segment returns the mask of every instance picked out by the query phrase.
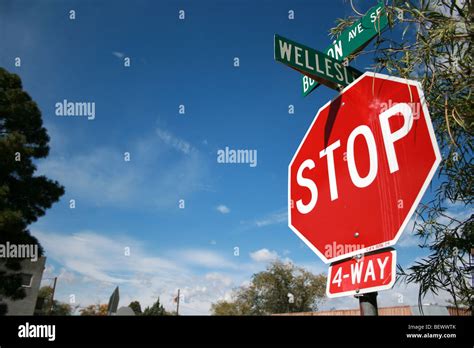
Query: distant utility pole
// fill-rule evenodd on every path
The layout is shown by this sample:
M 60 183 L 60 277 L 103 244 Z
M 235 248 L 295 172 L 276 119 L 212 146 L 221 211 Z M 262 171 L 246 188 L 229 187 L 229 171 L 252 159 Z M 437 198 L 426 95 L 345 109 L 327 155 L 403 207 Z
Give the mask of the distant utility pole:
M 176 315 L 178 316 L 179 314 L 179 310 L 180 294 L 180 289 L 178 289 L 178 294 L 176 299 L 177 305 Z
M 57 277 L 54 277 L 54 281 L 52 291 L 51 298 L 51 302 L 49 310 L 49 314 L 51 315 L 53 309 L 54 301 L 54 297 L 57 280 Z

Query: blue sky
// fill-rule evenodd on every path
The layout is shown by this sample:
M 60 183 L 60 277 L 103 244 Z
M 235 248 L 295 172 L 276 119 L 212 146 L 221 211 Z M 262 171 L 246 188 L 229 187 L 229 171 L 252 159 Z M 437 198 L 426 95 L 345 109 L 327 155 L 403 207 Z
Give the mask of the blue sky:
M 59 276 L 57 294 L 60 300 L 69 301 L 71 294 L 81 306 L 106 301 L 116 285 L 121 287 L 121 306 L 137 298 L 144 305 L 151 304 L 158 295 L 169 309 L 173 308 L 172 298 L 179 287 L 184 295 L 183 314 L 207 314 L 211 302 L 228 297 L 232 288 L 241 285 L 274 258 L 288 259 L 317 273 L 328 269 L 287 226 L 287 165 L 318 109 L 337 94 L 323 86 L 306 98 L 301 97 L 300 74 L 273 61 L 273 37 L 276 33 L 321 50 L 331 43 L 327 33 L 337 18 L 352 15 L 350 5 L 343 1 L 133 1 L 4 1 L 0 4 L 1 42 L 0 65 L 20 75 L 25 89 L 39 105 L 51 138 L 51 155 L 38 163 L 39 172 L 57 180 L 65 186 L 66 194 L 31 229 L 45 247 L 49 263 L 44 277 Z M 96 103 L 96 119 L 55 116 L 55 104 L 64 100 Z M 226 147 L 237 149 L 256 149 L 258 165 L 216 163 L 217 151 Z M 425 254 L 407 232 L 398 245 L 399 264 L 406 265 Z M 416 288 L 408 287 L 383 292 L 382 303 L 393 304 L 404 294 L 407 305 L 416 303 Z M 356 299 L 347 298 L 326 301 L 325 307 L 357 307 Z M 369 66 L 373 57 L 369 54 L 351 64 L 361 70 Z M 359 11 L 365 12 L 376 1 L 356 1 Z M 131 57 L 131 67 L 123 67 L 123 57 Z M 295 20 L 288 20 L 288 10 L 295 10 Z M 69 10 L 76 11 L 76 20 L 69 20 Z M 185 20 L 179 20 L 177 12 L 185 10 Z M 179 199 L 185 199 L 185 209 L 178 208 Z M 124 152 L 130 152 L 131 162 L 124 161 Z M 77 201 L 75 210 L 68 207 L 71 199 Z M 21 67 L 15 67 L 15 57 L 21 57 Z M 288 114 L 289 104 L 294 105 L 295 115 Z M 234 67 L 234 57 L 239 57 L 240 67 Z M 179 105 L 185 105 L 185 114 L 179 114 Z M 130 247 L 130 256 L 123 255 L 126 247 Z M 234 256 L 235 247 L 239 248 L 240 256 Z

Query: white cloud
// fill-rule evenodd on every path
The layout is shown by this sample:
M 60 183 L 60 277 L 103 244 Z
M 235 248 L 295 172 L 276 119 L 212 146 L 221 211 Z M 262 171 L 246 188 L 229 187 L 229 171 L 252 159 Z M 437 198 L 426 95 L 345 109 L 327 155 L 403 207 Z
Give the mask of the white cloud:
M 437 218 L 436 222 L 440 224 L 445 225 L 451 228 L 459 224 L 459 222 L 467 220 L 473 213 L 472 208 L 468 207 L 464 205 L 459 205 L 457 204 L 452 206 L 452 208 L 446 211 L 441 215 Z
M 413 216 L 409 221 L 405 229 L 397 243 L 398 247 L 411 247 L 418 246 L 421 242 L 420 238 L 415 235 L 416 231 L 415 224 L 415 219 Z
M 309 262 L 301 262 L 297 263 L 297 266 L 301 267 L 314 274 L 319 274 L 324 273 L 322 274 L 327 274 L 328 270 L 328 265 L 324 263 L 320 260 L 319 259 L 315 259 L 315 261 Z
M 53 154 L 46 159 L 39 162 L 38 172 L 59 181 L 66 188 L 66 196 L 92 205 L 139 209 L 145 208 L 150 209 L 176 208 L 178 200 L 184 197 L 190 197 L 194 192 L 205 189 L 208 167 L 207 163 L 203 156 L 188 143 L 159 128 L 156 134 L 148 135 L 121 149 L 99 146 L 91 152 L 84 152 L 72 155 L 65 153 Z M 124 161 L 124 152 L 129 152 L 131 157 L 130 162 Z M 172 152 L 178 150 L 178 155 Z
M 113 51 L 112 54 L 116 57 L 120 59 L 122 59 L 125 55 L 124 53 L 116 51 Z
M 101 282 L 116 283 L 123 283 L 130 280 L 122 274 L 133 273 L 154 273 L 167 272 L 168 275 L 173 272 L 180 271 L 180 267 L 174 262 L 161 258 L 147 255 L 140 244 L 127 238 L 111 238 L 103 236 L 91 231 L 84 231 L 70 235 L 59 234 L 55 233 L 46 233 L 35 229 L 33 233 L 40 241 L 46 251 L 46 255 L 58 261 L 68 269 L 73 270 L 83 275 Z M 130 256 L 126 255 L 125 248 L 129 248 L 130 252 Z
M 288 221 L 288 215 L 286 210 L 282 211 L 280 211 L 273 213 L 272 213 L 261 218 L 255 220 L 254 223 L 257 227 L 262 227 L 275 224 L 283 223 Z
M 44 123 L 44 127 L 45 127 L 50 138 L 49 144 L 50 150 L 50 156 L 53 156 L 58 150 L 59 152 L 68 145 L 69 139 L 66 134 L 62 131 L 58 125 L 46 119 Z
M 161 140 L 167 145 L 171 147 L 176 150 L 185 154 L 189 154 L 192 150 L 194 150 L 190 144 L 184 140 L 178 137 L 177 137 L 170 132 L 159 128 L 157 128 L 156 133 Z
M 76 198 L 88 198 L 103 203 L 107 203 L 120 204 L 125 202 L 131 197 L 132 189 L 137 184 L 137 179 L 132 169 L 123 166 L 122 170 L 118 170 L 120 161 L 120 152 L 107 148 L 99 148 L 91 154 L 79 154 L 75 156 L 68 157 L 51 157 L 40 163 L 39 168 L 39 173 L 44 174 L 59 181 L 65 186 L 67 194 Z
M 95 303 L 107 303 L 109 296 L 117 284 L 120 289 L 120 306 L 125 306 L 134 300 L 138 300 L 145 307 L 152 304 L 159 297 L 167 310 L 175 310 L 174 296 L 180 288 L 183 301 L 180 305 L 180 314 L 209 314 L 210 306 L 244 279 L 249 278 L 248 270 L 237 270 L 235 265 L 218 253 L 205 250 L 188 250 L 171 252 L 164 257 L 159 257 L 147 251 L 141 243 L 123 236 L 105 236 L 92 231 L 86 231 L 66 235 L 33 229 L 33 233 L 44 247 L 48 260 L 45 277 L 53 277 L 59 273 L 49 263 L 53 261 L 61 264 L 58 280 L 57 297 L 60 301 L 68 302 L 71 294 L 75 295 L 76 301 L 81 307 Z M 200 275 L 194 268 L 203 266 L 216 269 L 231 268 L 233 273 L 226 273 L 213 271 Z M 130 247 L 130 256 L 125 256 L 124 247 Z M 45 281 L 43 285 L 49 284 Z
M 251 259 L 257 262 L 269 262 L 278 259 L 278 253 L 275 251 L 271 251 L 265 248 L 258 250 L 250 253 L 250 255 Z
M 227 214 L 231 211 L 230 210 L 227 206 L 223 205 L 220 205 L 216 207 L 216 210 L 221 213 L 223 214 Z
M 233 284 L 233 281 L 231 277 L 220 273 L 214 272 L 213 272 L 205 275 L 205 279 L 211 281 L 215 283 L 221 283 L 227 286 L 229 286 Z
M 57 276 L 59 281 L 66 283 L 73 283 L 76 279 L 76 275 L 73 273 L 68 271 L 64 268 L 61 268 L 60 271 L 59 275 Z
M 189 249 L 187 250 L 179 251 L 178 254 L 179 259 L 189 264 L 190 263 L 209 268 L 237 268 L 237 265 L 230 261 L 226 258 L 220 254 L 216 252 L 202 249 Z

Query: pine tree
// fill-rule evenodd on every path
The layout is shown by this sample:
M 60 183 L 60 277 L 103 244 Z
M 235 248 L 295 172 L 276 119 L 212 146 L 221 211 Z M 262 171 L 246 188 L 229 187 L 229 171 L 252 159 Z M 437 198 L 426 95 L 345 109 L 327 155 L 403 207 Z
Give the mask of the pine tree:
M 64 194 L 64 188 L 57 183 L 43 176 L 33 176 L 36 169 L 33 160 L 47 157 L 49 152 L 49 137 L 46 130 L 43 126 L 41 113 L 37 105 L 23 89 L 21 79 L 16 74 L 12 74 L 0 67 L 0 235 L 0 243 L 5 245 L 7 241 L 11 244 L 35 244 L 39 246 L 39 257 L 44 253 L 36 238 L 29 233 L 28 225 L 34 222 Z M 21 269 L 20 259 L 7 259 L 1 258 L 0 264 L 4 264 L 7 271 L 0 271 L 0 296 L 16 300 L 25 297 L 24 291 L 21 287 L 21 278 L 18 273 L 10 273 Z M 0 312 L 5 314 L 7 306 L 3 303 L 0 307 Z
M 129 304 L 129 307 L 134 311 L 135 315 L 141 315 L 142 313 L 141 305 L 139 301 L 134 301 Z
M 144 312 L 143 310 L 143 315 L 148 316 L 159 316 L 170 315 L 170 313 L 168 313 L 160 302 L 160 301 L 159 297 L 156 302 L 150 307 L 145 308 Z

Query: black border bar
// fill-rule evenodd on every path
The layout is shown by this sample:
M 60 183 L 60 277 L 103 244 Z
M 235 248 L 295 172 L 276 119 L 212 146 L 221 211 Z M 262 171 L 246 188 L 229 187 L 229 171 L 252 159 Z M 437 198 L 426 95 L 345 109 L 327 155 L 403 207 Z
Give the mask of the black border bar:
M 134 346 L 146 344 L 217 344 L 221 345 L 236 344 L 264 344 L 282 344 L 290 346 L 305 344 L 327 344 L 331 346 L 360 344 L 365 345 L 388 345 L 392 344 L 468 346 L 472 347 L 474 322 L 472 316 L 395 316 L 373 317 L 347 316 L 254 316 L 233 317 L 199 316 L 131 317 L 114 316 L 104 317 L 83 317 L 79 316 L 63 317 L 0 317 L 0 344 L 2 348 L 12 346 L 82 344 L 93 345 L 124 344 Z M 46 338 L 18 338 L 19 326 L 28 323 L 32 325 L 55 325 L 55 340 L 51 342 Z M 417 338 L 408 338 L 406 334 L 420 334 L 426 336 Z M 433 334 L 447 334 L 454 337 L 435 338 Z

